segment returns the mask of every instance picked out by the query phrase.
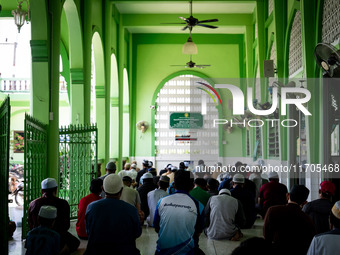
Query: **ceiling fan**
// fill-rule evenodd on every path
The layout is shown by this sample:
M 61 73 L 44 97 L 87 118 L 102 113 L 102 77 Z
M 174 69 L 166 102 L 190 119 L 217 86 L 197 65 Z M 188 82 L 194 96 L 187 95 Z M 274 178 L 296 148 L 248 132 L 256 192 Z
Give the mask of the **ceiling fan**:
M 333 46 L 331 44 L 325 43 L 318 43 L 315 49 L 314 53 L 317 64 L 323 69 L 325 75 L 327 73 L 329 77 L 339 77 L 340 73 L 340 50 L 338 50 Z
M 202 68 L 200 69 L 211 66 L 212 65 L 196 65 L 196 63 L 192 61 L 192 57 L 190 54 L 190 61 L 186 63 L 186 65 L 184 67 L 187 68 L 192 68 L 196 67 L 197 68 Z M 182 67 L 184 66 L 182 65 L 170 65 L 173 66 L 182 66 Z
M 204 24 L 201 23 L 205 23 L 212 22 L 216 22 L 219 20 L 217 19 L 202 20 L 200 22 L 199 20 L 193 17 L 192 12 L 192 0 L 190 0 L 190 18 L 178 17 L 182 20 L 186 22 L 178 23 L 161 23 L 164 24 L 182 24 L 187 25 L 182 29 L 183 31 L 189 28 L 190 32 L 191 32 L 193 27 L 197 25 L 198 26 L 214 29 L 218 28 L 219 27 L 210 25 Z

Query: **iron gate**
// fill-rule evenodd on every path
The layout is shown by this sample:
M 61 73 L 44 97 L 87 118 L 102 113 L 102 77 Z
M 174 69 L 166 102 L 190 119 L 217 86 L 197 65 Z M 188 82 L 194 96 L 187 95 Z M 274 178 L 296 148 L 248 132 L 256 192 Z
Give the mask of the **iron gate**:
M 24 211 L 22 223 L 22 238 L 25 239 L 27 234 L 29 230 L 28 221 L 28 207 L 30 202 L 37 198 L 41 197 L 41 181 L 47 177 L 47 126 L 29 115 L 25 114 L 25 122 L 24 145 Z
M 9 155 L 10 131 L 10 99 L 11 98 L 7 97 L 0 107 L 0 197 L 0 222 L 1 226 L 0 235 L 0 248 L 2 253 L 7 254 L 8 252 L 8 191 Z
M 69 125 L 71 126 L 59 128 L 59 173 L 60 171 L 59 180 L 59 197 L 67 200 L 70 206 L 70 216 L 72 220 L 78 217 L 78 204 L 81 198 L 89 194 L 90 181 L 96 177 L 97 161 L 97 125 Z

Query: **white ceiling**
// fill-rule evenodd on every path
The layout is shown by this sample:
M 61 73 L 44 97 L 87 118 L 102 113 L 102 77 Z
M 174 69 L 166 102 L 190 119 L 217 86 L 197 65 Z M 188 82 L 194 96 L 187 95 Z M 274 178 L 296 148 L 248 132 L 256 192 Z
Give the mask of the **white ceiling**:
M 145 27 L 147 26 L 143 27 L 128 27 L 128 31 L 131 33 L 164 33 L 189 34 L 188 30 L 184 31 L 180 29 L 184 26 L 166 26 L 162 27 L 158 26 L 151 26 Z M 193 36 L 194 38 L 194 34 L 241 34 L 245 32 L 245 27 L 243 26 L 235 27 L 227 26 L 223 27 L 219 26 L 218 29 L 211 29 L 199 27 L 196 26 L 193 30 Z
M 189 2 L 183 1 L 129 1 L 117 1 L 116 6 L 121 14 L 128 14 L 167 14 L 190 13 L 189 6 Z M 252 13 L 256 5 L 255 1 L 201 1 L 197 2 L 193 1 L 193 14 L 212 14 L 245 13 Z

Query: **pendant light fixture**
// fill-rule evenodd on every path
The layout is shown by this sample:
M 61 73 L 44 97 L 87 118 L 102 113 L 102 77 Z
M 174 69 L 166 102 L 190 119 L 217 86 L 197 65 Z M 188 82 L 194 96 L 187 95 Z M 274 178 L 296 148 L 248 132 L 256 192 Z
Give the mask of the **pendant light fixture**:
M 196 44 L 192 41 L 191 34 L 190 32 L 190 35 L 187 41 L 183 46 L 182 51 L 183 54 L 191 54 L 189 55 L 197 54 L 197 48 Z
M 30 19 L 30 5 L 28 0 L 25 0 L 21 1 L 17 1 L 18 4 L 17 8 L 18 9 L 12 10 L 12 14 L 14 17 L 15 24 L 17 25 L 18 29 L 18 33 L 20 33 L 20 30 L 22 26 L 23 26 L 27 15 L 27 23 L 29 23 Z M 22 8 L 23 1 L 24 2 L 26 2 L 27 7 L 27 11 L 24 11 Z

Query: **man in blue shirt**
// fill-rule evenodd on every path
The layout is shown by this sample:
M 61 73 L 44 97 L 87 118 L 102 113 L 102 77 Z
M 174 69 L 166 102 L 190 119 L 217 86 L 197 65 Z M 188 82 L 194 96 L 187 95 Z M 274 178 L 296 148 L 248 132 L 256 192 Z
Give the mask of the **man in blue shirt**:
M 119 200 L 123 189 L 122 179 L 117 174 L 109 174 L 104 180 L 103 187 L 106 195 L 104 199 L 93 202 L 89 205 L 88 205 L 85 218 L 86 230 L 89 237 L 87 247 L 84 254 L 99 254 L 136 255 L 140 254 L 135 242 L 142 232 L 137 211 L 135 207 L 121 200 Z
M 173 194 L 160 199 L 157 205 L 153 224 L 159 237 L 157 242 L 156 255 L 169 254 L 185 255 L 192 254 L 202 254 L 198 247 L 199 236 L 202 231 L 203 225 L 202 213 L 203 209 L 203 205 L 195 199 L 190 196 L 189 191 L 194 187 L 193 179 L 190 175 L 192 172 L 180 170 L 175 173 L 174 185 L 177 191 Z
M 26 255 L 56 255 L 60 253 L 60 235 L 52 229 L 56 219 L 57 215 L 57 208 L 53 206 L 41 206 L 39 211 L 38 218 L 39 226 L 35 228 L 28 232 L 25 246 L 26 250 Z

